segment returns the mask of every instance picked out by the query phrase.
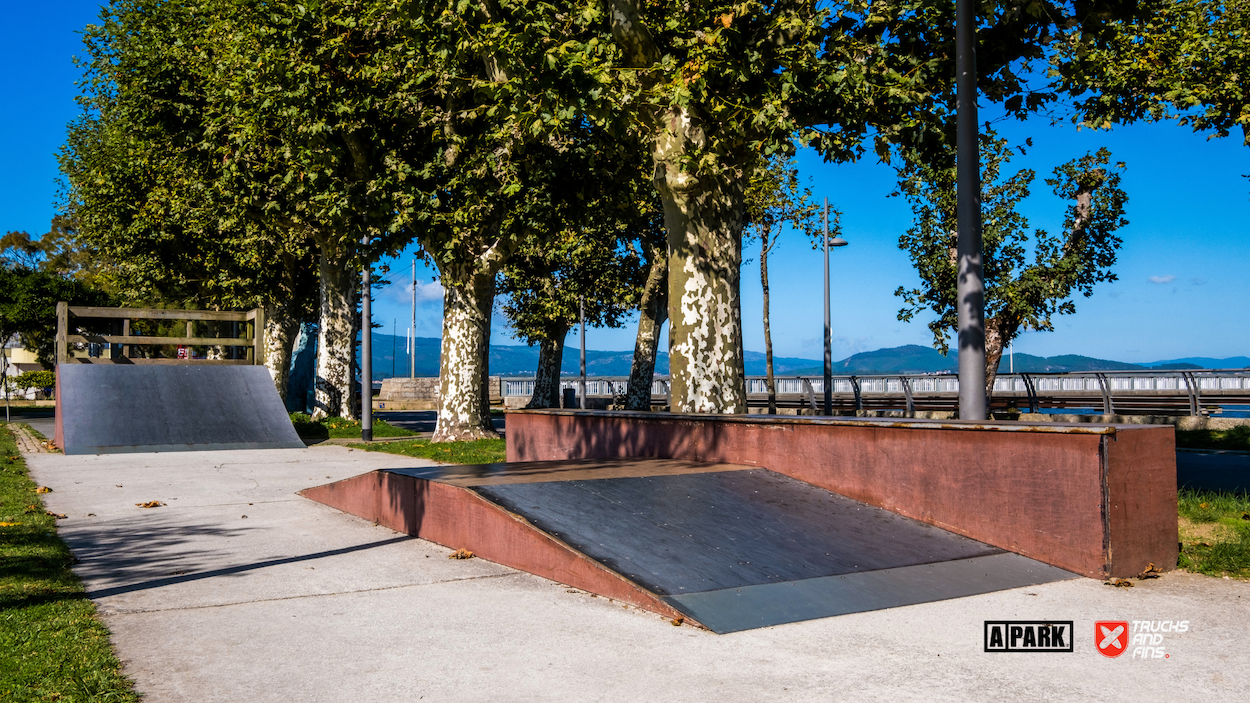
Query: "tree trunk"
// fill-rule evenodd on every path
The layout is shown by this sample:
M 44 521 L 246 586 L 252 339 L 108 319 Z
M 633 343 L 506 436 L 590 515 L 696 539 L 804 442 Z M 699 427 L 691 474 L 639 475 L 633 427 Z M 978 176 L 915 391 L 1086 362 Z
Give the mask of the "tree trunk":
M 777 414 L 773 356 L 770 328 L 770 303 L 767 258 L 770 247 L 769 242 L 770 232 L 766 230 L 761 233 L 761 247 L 760 264 L 762 291 L 763 326 L 766 360 L 766 387 L 768 395 L 768 414 L 773 415 Z
M 663 200 L 669 250 L 670 368 L 673 412 L 745 413 L 747 409 L 741 335 L 740 276 L 745 177 L 729 168 L 721 173 L 691 173 L 685 157 L 707 140 L 688 109 L 675 107 L 660 111 L 653 141 L 655 184 Z
M 288 383 L 294 342 L 299 330 L 299 321 L 290 314 L 290 305 L 285 303 L 271 303 L 263 307 L 265 318 L 263 357 L 264 364 L 269 370 L 280 398 L 285 401 L 288 391 Z
M 988 400 L 992 395 L 995 382 L 1004 349 L 1010 344 L 1019 328 L 1019 324 L 1004 319 L 1002 315 L 997 315 L 987 321 L 985 328 L 986 378 L 986 395 Z
M 444 315 L 440 369 L 440 393 L 437 425 L 432 441 L 441 442 L 498 438 L 491 422 L 489 407 L 489 346 L 491 317 L 495 292 L 495 275 L 502 260 L 489 264 L 468 274 L 450 275 L 443 270 L 441 278 L 445 290 Z
M 668 257 L 666 247 L 652 249 L 651 263 L 640 306 L 640 315 L 635 347 L 625 401 L 625 410 L 649 411 L 651 407 L 652 390 L 660 331 L 668 316 Z
M 353 420 L 357 419 L 352 394 L 354 381 L 355 333 L 358 327 L 356 316 L 356 300 L 358 289 L 358 271 L 345 265 L 345 256 L 330 258 L 323 243 L 319 260 L 320 294 L 320 316 L 313 418 L 318 419 L 330 416 L 341 416 Z
M 569 330 L 568 325 L 560 325 L 548 331 L 545 338 L 541 341 L 533 395 L 526 408 L 532 409 L 560 407 L 560 388 L 562 359 L 565 339 Z

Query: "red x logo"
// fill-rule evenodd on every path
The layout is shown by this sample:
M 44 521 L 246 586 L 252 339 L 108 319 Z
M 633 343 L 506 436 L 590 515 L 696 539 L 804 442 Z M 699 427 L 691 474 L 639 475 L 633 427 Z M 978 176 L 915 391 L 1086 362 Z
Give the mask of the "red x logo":
M 1129 623 L 1125 621 L 1100 621 L 1095 623 L 1095 644 L 1100 654 L 1109 657 L 1118 657 L 1126 651 L 1129 640 Z

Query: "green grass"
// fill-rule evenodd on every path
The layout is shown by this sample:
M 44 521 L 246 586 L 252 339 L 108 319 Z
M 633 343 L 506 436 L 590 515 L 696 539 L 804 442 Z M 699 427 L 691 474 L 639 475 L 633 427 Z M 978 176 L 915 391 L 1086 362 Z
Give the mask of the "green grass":
M 506 451 L 505 439 L 485 439 L 472 441 L 437 443 L 432 443 L 428 440 L 365 444 L 361 443 L 348 445 L 353 448 L 424 458 L 451 464 L 479 464 L 504 462 Z
M 1176 430 L 1176 443 L 1179 448 L 1239 450 L 1245 451 L 1250 450 L 1250 426 L 1241 426 L 1226 430 L 1194 430 L 1190 431 Z
M 0 701 L 80 701 L 85 702 L 139 701 L 130 681 L 121 675 L 119 662 L 111 650 L 108 632 L 97 618 L 94 604 L 85 597 L 81 583 L 69 568 L 73 560 L 66 546 L 56 535 L 55 518 L 46 513 L 9 429 L 0 425 L 0 522 L 17 524 L 0 526 Z
M 1178 512 L 1182 519 L 1180 567 L 1213 576 L 1227 575 L 1250 579 L 1250 494 L 1182 489 L 1178 495 Z
M 328 417 L 318 421 L 312 420 L 310 416 L 304 413 L 293 413 L 290 417 L 297 432 L 302 439 L 361 438 L 361 423 L 338 417 Z M 418 433 L 391 425 L 383 420 L 374 418 L 372 424 L 374 437 L 398 437 L 413 436 Z

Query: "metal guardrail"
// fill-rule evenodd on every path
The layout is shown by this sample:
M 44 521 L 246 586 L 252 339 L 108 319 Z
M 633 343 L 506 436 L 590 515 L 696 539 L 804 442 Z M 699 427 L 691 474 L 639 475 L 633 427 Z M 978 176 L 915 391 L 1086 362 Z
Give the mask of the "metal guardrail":
M 1160 370 L 1051 373 L 1013 373 L 997 375 L 991 398 L 992 405 L 999 408 L 1018 407 L 1033 412 L 1049 409 L 1100 407 L 1104 414 L 1201 413 L 1207 405 L 1250 405 L 1250 369 L 1221 369 L 1217 370 Z M 954 374 L 840 375 L 832 378 L 832 393 L 837 410 L 896 409 L 911 413 L 921 410 L 949 410 L 957 407 L 958 379 Z M 788 376 L 775 378 L 778 406 L 817 409 L 817 396 L 823 396 L 824 384 L 822 376 Z M 587 378 L 587 397 L 614 397 L 624 394 L 628 381 L 626 376 Z M 533 378 L 507 377 L 500 379 L 504 397 L 527 397 L 533 394 Z M 767 405 L 765 376 L 749 376 L 746 380 L 749 406 Z M 653 404 L 668 404 L 668 378 L 657 376 L 652 385 Z M 577 377 L 561 379 L 561 389 L 578 387 Z

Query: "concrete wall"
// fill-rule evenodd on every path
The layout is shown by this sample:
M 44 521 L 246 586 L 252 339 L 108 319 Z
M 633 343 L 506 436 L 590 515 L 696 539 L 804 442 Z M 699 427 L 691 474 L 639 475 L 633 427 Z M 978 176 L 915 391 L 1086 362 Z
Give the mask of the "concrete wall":
M 1009 422 L 971 423 L 952 421 L 797 417 L 721 416 L 522 409 L 508 413 L 508 461 L 644 456 L 758 465 L 839 493 L 1092 578 L 1123 577 L 1139 574 L 1152 563 L 1159 569 L 1175 569 L 1178 554 L 1174 433 L 1172 427 Z
M 374 398 L 375 409 L 396 410 L 428 410 L 437 409 L 440 389 L 440 378 L 436 376 L 430 377 L 397 377 L 382 380 L 382 385 L 379 395 Z M 491 405 L 501 405 L 503 402 L 501 377 L 491 376 L 489 381 Z

